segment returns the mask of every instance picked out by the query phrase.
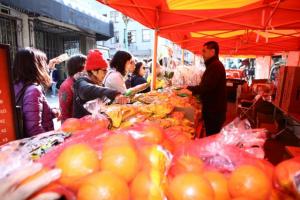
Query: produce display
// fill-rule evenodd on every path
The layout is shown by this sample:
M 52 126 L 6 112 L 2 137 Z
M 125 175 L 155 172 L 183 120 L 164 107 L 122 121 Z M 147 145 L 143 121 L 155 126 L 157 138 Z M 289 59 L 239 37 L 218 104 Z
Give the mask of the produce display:
M 115 104 L 111 105 L 106 105 L 96 100 L 89 102 L 85 105 L 86 109 L 90 111 L 95 116 L 105 113 L 109 118 L 111 120 L 113 129 L 124 128 L 132 126 L 138 123 L 147 122 L 152 122 L 157 123 L 164 128 L 175 128 L 183 131 L 183 134 L 187 134 L 191 139 L 195 133 L 195 128 L 201 116 L 199 104 L 196 99 L 192 97 L 191 92 L 185 89 L 172 89 L 170 88 L 160 92 L 154 91 L 148 93 L 135 95 L 131 100 L 132 104 L 120 105 Z M 186 109 L 190 109 L 191 113 L 187 114 Z
M 238 199 L 263 200 L 300 199 L 299 185 L 300 157 L 284 161 L 275 166 L 264 159 L 263 145 L 267 139 L 265 129 L 251 129 L 248 122 L 237 119 L 223 128 L 219 134 L 201 139 L 192 139 L 193 123 L 184 112 L 175 110 L 189 106 L 194 107 L 198 106 L 186 90 L 173 90 L 167 92 L 152 92 L 147 95 L 141 95 L 134 97 L 131 105 L 105 105 L 100 102 L 91 102 L 87 106 L 93 108 L 93 115 L 87 116 L 80 119 L 68 119 L 62 125 L 60 130 L 42 134 L 31 138 L 12 142 L 0 147 L 0 178 L 4 178 L 17 171 L 21 171 L 24 165 L 33 162 L 42 163 L 43 169 L 32 176 L 26 178 L 20 185 L 25 185 L 32 182 L 50 170 L 56 168 L 62 170 L 60 178 L 34 193 L 29 199 L 38 199 L 41 195 L 55 194 L 57 198 L 62 197 L 69 200 L 180 200 L 234 200 Z

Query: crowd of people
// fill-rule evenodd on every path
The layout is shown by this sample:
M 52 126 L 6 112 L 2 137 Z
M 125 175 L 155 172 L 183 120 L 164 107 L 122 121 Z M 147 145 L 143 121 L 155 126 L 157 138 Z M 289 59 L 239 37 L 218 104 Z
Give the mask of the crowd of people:
M 129 96 L 138 93 L 142 93 L 149 92 L 152 79 L 151 68 L 150 64 L 150 72 L 146 77 L 146 64 L 143 62 L 137 62 L 129 52 L 125 51 L 117 51 L 109 62 L 105 59 L 100 51 L 96 49 L 90 50 L 87 56 L 81 54 L 70 57 L 67 61 L 67 70 L 68 76 L 60 86 L 58 91 L 59 109 L 51 108 L 46 97 L 46 91 L 52 87 L 52 95 L 56 95 L 57 73 L 54 66 L 62 62 L 59 57 L 52 59 L 47 63 L 47 59 L 46 54 L 39 50 L 32 48 L 26 48 L 18 51 L 16 55 L 13 67 L 14 86 L 16 101 L 16 105 L 21 105 L 24 137 L 28 137 L 54 129 L 53 122 L 53 118 L 57 118 L 63 122 L 70 117 L 80 118 L 91 113 L 84 108 L 84 104 L 89 101 L 100 98 L 103 102 L 110 104 L 112 103 L 125 104 L 129 102 Z M 193 93 L 200 95 L 203 106 L 203 116 L 207 134 L 213 134 L 219 132 L 225 120 L 226 106 L 226 94 L 225 90 L 226 84 L 224 67 L 218 58 L 218 54 L 219 48 L 217 42 L 204 43 L 203 55 L 207 69 L 199 86 L 192 87 L 188 87 Z M 156 75 L 156 89 L 164 88 L 170 83 L 164 78 L 162 66 L 157 62 Z
M 129 52 L 123 51 L 118 51 L 109 62 L 105 59 L 100 51 L 96 49 L 90 50 L 87 56 L 81 54 L 75 55 L 69 58 L 66 64 L 67 72 L 68 76 L 60 86 L 58 91 L 59 109 L 50 107 L 46 97 L 46 91 L 51 90 L 51 97 L 56 96 L 57 90 L 57 76 L 58 70 L 54 67 L 62 61 L 54 57 L 47 65 L 47 58 L 45 53 L 37 49 L 31 48 L 25 48 L 18 51 L 15 58 L 13 67 L 14 87 L 17 105 L 21 105 L 24 137 L 28 137 L 54 129 L 53 119 L 57 118 L 63 122 L 67 119 L 72 117 L 79 118 L 84 116 L 90 114 L 84 107 L 85 102 L 99 98 L 106 103 L 115 103 L 124 104 L 129 102 L 128 96 L 141 92 L 150 92 L 150 80 L 146 81 L 146 68 L 144 62 L 135 62 L 134 58 Z M 160 87 L 164 86 L 161 82 Z

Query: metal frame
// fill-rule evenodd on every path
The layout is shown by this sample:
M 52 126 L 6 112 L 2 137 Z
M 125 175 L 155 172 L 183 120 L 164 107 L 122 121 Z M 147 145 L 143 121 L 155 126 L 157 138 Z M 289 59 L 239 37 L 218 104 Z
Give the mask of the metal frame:
M 272 32 L 273 28 L 280 28 L 284 26 L 292 25 L 296 23 L 300 23 L 300 20 L 290 21 L 280 24 L 271 25 L 270 23 L 272 20 L 275 14 L 281 10 L 295 12 L 299 12 L 300 9 L 281 6 L 284 1 L 280 0 L 270 2 L 266 4 L 261 3 L 247 8 L 240 9 L 235 9 L 232 11 L 215 15 L 211 17 L 203 16 L 175 10 L 170 10 L 164 6 L 158 8 L 154 7 L 137 4 L 136 0 L 131 0 L 127 3 L 111 1 L 113 2 L 111 4 L 109 0 L 97 0 L 120 11 L 134 18 L 126 8 L 131 9 L 137 9 L 137 11 L 145 20 L 143 24 L 153 29 L 159 30 L 159 34 L 173 41 L 184 49 L 189 49 L 195 53 L 199 53 L 198 49 L 200 45 L 191 46 L 185 45 L 185 42 L 196 41 L 199 39 L 190 38 L 190 32 L 197 31 L 194 27 L 200 23 L 210 21 L 233 25 L 232 27 L 227 33 L 242 29 L 246 29 L 246 37 L 248 38 L 248 30 L 258 30 L 267 31 L 268 33 L 280 35 L 278 38 L 284 37 L 297 38 L 296 34 L 284 34 Z M 257 12 L 262 9 L 261 25 L 249 24 L 244 24 L 236 21 L 233 19 L 228 21 L 226 18 L 246 12 Z M 236 45 L 225 47 L 227 54 L 241 54 L 238 50 L 250 49 L 257 46 L 262 45 L 261 42 L 253 45 L 248 45 L 244 46 L 240 44 L 242 35 L 226 39 L 230 40 L 235 40 L 237 41 Z M 161 25 L 155 21 L 165 14 L 171 14 L 191 18 L 190 20 L 166 25 Z M 154 13 L 160 15 L 154 20 L 145 15 L 145 11 Z M 220 39 L 216 36 L 223 33 L 218 33 L 214 34 L 208 34 L 206 35 L 221 40 L 219 42 L 226 41 L 222 38 Z M 272 54 L 273 50 L 267 51 L 263 50 L 258 53 L 264 55 L 268 55 Z M 265 37 L 267 45 L 273 44 L 279 41 L 270 42 L 271 39 Z M 180 30 L 180 37 L 184 38 L 180 40 L 176 39 Z M 225 45 L 221 44 L 223 49 Z M 294 48 L 290 50 L 295 50 L 295 46 Z M 269 12 L 266 12 L 267 8 Z M 184 30 L 186 28 L 189 30 Z M 249 41 L 247 38 L 246 41 Z M 206 30 L 204 26 L 204 30 Z M 204 39 L 208 38 L 201 38 Z

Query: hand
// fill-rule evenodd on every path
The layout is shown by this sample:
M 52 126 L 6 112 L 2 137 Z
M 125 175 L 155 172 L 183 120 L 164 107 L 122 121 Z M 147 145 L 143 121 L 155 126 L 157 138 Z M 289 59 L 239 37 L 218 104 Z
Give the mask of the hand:
M 39 163 L 33 163 L 35 164 L 30 164 L 26 166 L 21 167 L 23 168 L 17 170 L 8 176 L 0 180 L 1 184 L 0 185 L 0 195 L 2 200 L 24 200 L 26 199 L 39 190 L 59 178 L 61 174 L 61 170 L 57 169 L 51 170 L 43 174 L 38 177 L 27 183 L 21 184 L 20 183 L 28 177 L 36 173 L 42 169 L 42 165 Z
M 56 119 L 57 118 L 59 121 L 61 117 L 61 113 L 60 110 L 56 108 L 52 108 L 52 112 Z
M 58 57 L 54 58 L 49 61 L 48 67 L 50 70 L 54 69 L 56 64 L 58 64 L 62 62 Z
M 115 101 L 116 103 L 121 104 L 126 104 L 130 102 L 130 99 L 129 98 L 122 95 L 118 95 L 117 97 L 116 95 Z

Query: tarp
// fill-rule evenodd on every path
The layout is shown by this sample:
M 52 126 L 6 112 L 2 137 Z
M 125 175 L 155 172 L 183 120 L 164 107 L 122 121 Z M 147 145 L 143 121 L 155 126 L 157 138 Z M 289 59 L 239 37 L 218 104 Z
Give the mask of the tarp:
M 200 0 L 153 0 L 149 1 L 141 0 L 98 0 L 98 1 L 115 9 L 146 26 L 150 28 L 158 31 L 159 36 L 169 39 L 184 48 L 198 54 L 204 42 L 214 40 L 220 42 L 221 54 L 245 54 L 268 55 L 281 51 L 300 51 L 300 0 Z

